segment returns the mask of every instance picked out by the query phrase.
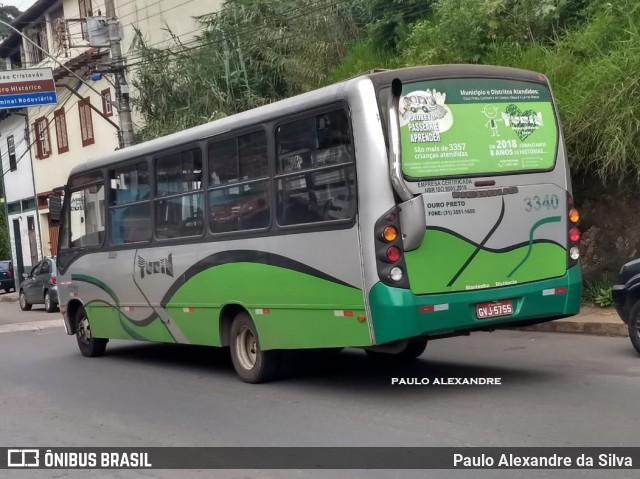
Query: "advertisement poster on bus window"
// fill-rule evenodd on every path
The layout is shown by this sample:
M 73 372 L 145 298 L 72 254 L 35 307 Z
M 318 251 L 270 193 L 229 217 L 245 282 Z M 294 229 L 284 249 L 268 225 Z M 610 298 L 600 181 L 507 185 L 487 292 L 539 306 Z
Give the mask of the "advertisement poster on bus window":
M 548 170 L 554 166 L 558 136 L 556 120 L 549 90 L 543 84 L 503 79 L 469 78 L 431 81 L 405 84 L 399 102 L 399 113 L 402 147 L 402 170 L 405 177 L 419 179 L 448 176 L 480 176 L 503 173 Z

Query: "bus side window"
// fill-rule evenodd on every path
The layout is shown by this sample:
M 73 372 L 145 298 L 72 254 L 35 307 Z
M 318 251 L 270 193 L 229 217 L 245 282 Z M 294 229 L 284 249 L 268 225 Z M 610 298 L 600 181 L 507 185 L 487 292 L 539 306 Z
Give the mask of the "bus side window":
M 277 175 L 288 175 L 277 179 L 278 224 L 285 226 L 326 221 L 351 219 L 355 214 L 356 206 L 354 157 L 347 114 L 344 110 L 337 110 L 282 125 L 277 128 L 277 149 L 279 157 Z M 289 176 L 290 172 L 301 170 L 301 175 Z
M 218 233 L 266 228 L 270 222 L 268 175 L 268 164 L 267 141 L 265 132 L 261 130 L 211 144 L 208 150 L 209 169 L 211 178 L 208 195 L 209 221 L 211 232 Z
M 156 188 L 155 209 L 155 220 L 156 238 L 161 239 L 201 235 L 204 231 L 203 202 L 202 184 L 203 174 L 201 153 L 199 149 L 192 148 L 187 150 L 176 152 L 156 159 Z
M 150 193 L 147 162 L 139 162 L 135 164 L 111 170 L 109 176 L 111 206 L 109 210 L 110 222 L 110 239 L 112 244 L 121 244 L 146 241 L 150 241 L 151 235 L 150 204 Z
M 60 244 L 60 249 L 71 248 L 76 248 L 92 246 L 98 246 L 102 244 L 105 230 L 104 195 L 105 190 L 102 184 L 95 184 L 71 192 L 70 197 L 68 214 L 63 215 L 63 240 Z M 66 242 L 69 238 L 70 242 Z

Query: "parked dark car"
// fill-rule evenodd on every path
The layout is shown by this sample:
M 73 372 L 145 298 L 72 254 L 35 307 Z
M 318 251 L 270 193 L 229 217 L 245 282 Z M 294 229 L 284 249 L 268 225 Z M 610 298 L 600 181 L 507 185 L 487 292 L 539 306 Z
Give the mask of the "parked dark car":
M 15 282 L 13 266 L 11 261 L 6 260 L 4 261 L 0 261 L 0 289 L 4 289 L 4 291 L 8 293 L 12 290 L 15 290 Z
M 55 312 L 58 308 L 58 294 L 55 258 L 45 258 L 33 268 L 30 274 L 24 274 L 24 279 L 20 286 L 19 297 L 19 302 L 20 308 L 24 311 L 31 310 L 33 304 L 44 304 L 45 308 L 47 312 Z
M 640 258 L 627 263 L 622 267 L 617 280 L 612 289 L 612 296 L 615 307 L 620 317 L 628 326 L 630 339 L 635 349 L 640 353 Z

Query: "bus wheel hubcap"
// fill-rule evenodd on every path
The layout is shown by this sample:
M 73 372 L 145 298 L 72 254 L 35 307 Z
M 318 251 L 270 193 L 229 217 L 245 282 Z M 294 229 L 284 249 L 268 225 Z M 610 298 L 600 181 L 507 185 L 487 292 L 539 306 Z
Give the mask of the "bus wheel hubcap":
M 244 370 L 251 370 L 255 366 L 257 354 L 257 342 L 253 333 L 249 327 L 243 325 L 236 338 L 236 343 L 237 359 Z
M 85 343 L 89 343 L 91 337 L 89 328 L 88 321 L 85 317 L 79 322 L 78 329 L 78 334 L 81 341 Z

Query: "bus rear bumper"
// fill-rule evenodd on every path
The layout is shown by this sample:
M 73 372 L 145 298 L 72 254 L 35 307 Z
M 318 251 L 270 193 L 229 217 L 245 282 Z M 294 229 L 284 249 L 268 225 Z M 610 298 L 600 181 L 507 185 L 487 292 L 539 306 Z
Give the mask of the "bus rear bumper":
M 471 331 L 493 329 L 511 326 L 517 326 L 553 320 L 574 315 L 579 312 L 581 299 L 581 275 L 579 267 L 576 266 L 567 271 L 566 275 L 548 280 L 490 289 L 431 295 L 415 295 L 410 290 L 390 287 L 381 283 L 376 284 L 369 293 L 369 302 L 375 340 L 375 344 L 383 344 L 398 340 L 421 336 L 432 336 L 464 334 Z M 514 314 L 486 319 L 478 319 L 476 312 L 476 304 L 500 300 L 512 300 Z

